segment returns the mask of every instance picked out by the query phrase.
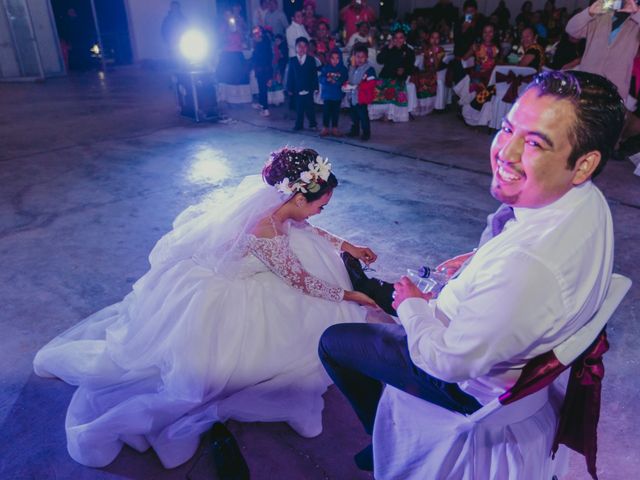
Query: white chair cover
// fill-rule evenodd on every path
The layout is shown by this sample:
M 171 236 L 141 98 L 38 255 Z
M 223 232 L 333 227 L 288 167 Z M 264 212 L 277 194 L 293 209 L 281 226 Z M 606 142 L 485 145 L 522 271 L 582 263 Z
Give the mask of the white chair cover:
M 447 410 L 391 387 L 386 387 L 378 407 L 373 436 L 375 478 L 379 480 L 505 480 L 509 479 L 528 480 L 550 479 L 559 468 L 549 458 L 557 420 L 556 410 L 548 400 L 548 388 L 507 407 L 502 408 L 483 421 L 475 423 L 463 415 Z
M 442 69 L 437 74 L 437 91 L 435 99 L 435 109 L 440 110 L 444 110 L 446 106 L 452 103 L 452 89 L 446 86 L 446 69 Z M 448 54 L 443 58 L 443 63 L 448 64 L 455 58 L 452 54 Z
M 628 110 L 632 112 L 636 111 L 638 100 L 631 95 L 628 95 L 625 101 L 625 105 Z
M 494 129 L 499 129 L 503 118 L 507 115 L 513 103 L 507 103 L 502 100 L 510 85 L 506 82 L 496 83 L 496 75 L 498 72 L 506 75 L 512 72 L 516 75 L 525 76 L 534 75 L 538 72 L 533 67 L 506 66 L 496 66 L 493 71 L 490 80 L 489 85 L 496 85 L 496 93 L 489 103 L 490 105 L 490 118 L 488 126 Z M 520 95 L 528 85 L 528 83 L 523 82 L 518 89 L 518 95 Z
M 504 406 L 496 399 L 470 416 L 452 412 L 389 386 L 385 388 L 378 407 L 373 435 L 375 477 L 379 480 L 477 480 L 505 480 L 509 479 L 528 480 L 551 479 L 553 475 L 563 475 L 567 467 L 567 457 L 556 455 L 556 460 L 551 460 L 550 453 L 557 425 L 557 418 L 563 397 L 569 370 L 566 370 L 552 385 L 509 405 Z M 574 361 L 594 340 L 612 315 L 631 285 L 629 278 L 614 274 L 602 306 L 590 321 L 573 336 L 553 350 L 557 357 L 565 366 Z

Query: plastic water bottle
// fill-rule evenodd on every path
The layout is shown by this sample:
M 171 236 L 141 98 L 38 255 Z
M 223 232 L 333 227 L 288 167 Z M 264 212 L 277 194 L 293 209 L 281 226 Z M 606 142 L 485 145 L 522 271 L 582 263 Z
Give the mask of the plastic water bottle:
M 431 292 L 435 294 L 439 293 L 449 280 L 445 273 L 436 271 L 424 265 L 417 270 L 411 269 L 407 269 L 407 275 L 412 282 L 424 293 Z

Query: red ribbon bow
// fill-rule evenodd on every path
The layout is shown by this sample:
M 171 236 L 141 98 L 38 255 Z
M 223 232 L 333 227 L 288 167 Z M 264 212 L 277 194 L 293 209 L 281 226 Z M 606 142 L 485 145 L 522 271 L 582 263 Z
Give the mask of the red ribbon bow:
M 509 88 L 501 100 L 507 103 L 514 103 L 518 96 L 518 92 L 520 87 L 523 82 L 528 83 L 532 81 L 535 75 L 528 75 L 524 76 L 515 74 L 512 70 L 507 75 L 500 72 L 496 72 L 496 83 L 509 83 Z

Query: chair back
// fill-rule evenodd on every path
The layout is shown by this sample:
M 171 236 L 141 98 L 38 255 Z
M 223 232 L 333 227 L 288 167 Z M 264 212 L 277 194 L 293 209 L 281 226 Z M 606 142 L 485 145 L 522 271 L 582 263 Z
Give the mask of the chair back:
M 547 387 L 595 342 L 620 303 L 628 291 L 632 283 L 630 279 L 618 274 L 613 274 L 604 301 L 591 320 L 553 350 L 540 355 L 530 360 L 525 366 L 522 373 L 515 384 L 507 391 L 468 417 L 472 422 L 480 421 L 501 407 L 521 400 Z
M 630 279 L 624 276 L 617 274 L 613 274 L 604 301 L 596 313 L 589 322 L 553 350 L 556 357 L 563 365 L 568 366 L 572 364 L 596 339 L 607 323 L 630 288 L 632 283 Z

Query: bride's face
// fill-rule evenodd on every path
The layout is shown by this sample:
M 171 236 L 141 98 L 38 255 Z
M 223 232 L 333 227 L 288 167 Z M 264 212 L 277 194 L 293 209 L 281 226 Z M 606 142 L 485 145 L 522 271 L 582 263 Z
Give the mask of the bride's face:
M 323 209 L 329 202 L 332 196 L 333 191 L 331 190 L 316 200 L 309 202 L 300 194 L 303 200 L 302 204 L 297 210 L 296 220 L 300 221 L 308 218 L 315 215 L 319 214 Z

